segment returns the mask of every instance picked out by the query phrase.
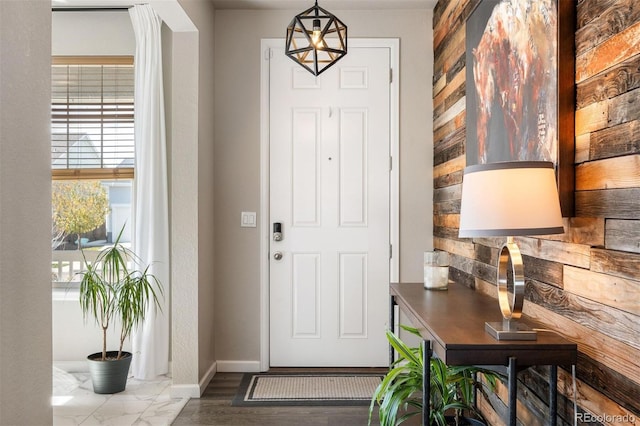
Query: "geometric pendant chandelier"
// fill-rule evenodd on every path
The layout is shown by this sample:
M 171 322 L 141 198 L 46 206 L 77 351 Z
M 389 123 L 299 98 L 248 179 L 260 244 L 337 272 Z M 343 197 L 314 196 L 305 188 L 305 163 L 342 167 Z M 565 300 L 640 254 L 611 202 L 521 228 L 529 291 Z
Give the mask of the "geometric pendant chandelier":
M 316 76 L 326 70 L 347 54 L 347 26 L 335 16 L 323 8 L 319 7 L 316 0 L 315 5 L 295 16 L 287 28 L 286 45 L 285 54 Z

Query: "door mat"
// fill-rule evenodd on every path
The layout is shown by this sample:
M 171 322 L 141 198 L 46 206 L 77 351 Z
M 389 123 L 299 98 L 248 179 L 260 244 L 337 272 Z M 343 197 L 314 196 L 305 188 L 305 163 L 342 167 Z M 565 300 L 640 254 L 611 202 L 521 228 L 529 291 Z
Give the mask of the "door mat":
M 339 374 L 335 373 L 313 374 L 270 374 L 244 374 L 239 390 L 232 403 L 233 406 L 282 406 L 305 405 L 334 406 L 369 405 L 373 394 L 383 378 L 383 374 Z

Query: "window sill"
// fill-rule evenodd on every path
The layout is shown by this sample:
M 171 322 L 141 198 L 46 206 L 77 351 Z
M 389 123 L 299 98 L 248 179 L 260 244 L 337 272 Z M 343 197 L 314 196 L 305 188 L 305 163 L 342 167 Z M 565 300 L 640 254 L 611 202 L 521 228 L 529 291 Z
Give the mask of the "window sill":
M 64 287 L 60 286 L 56 287 L 55 284 L 52 290 L 52 301 L 79 301 L 79 289 L 76 285 L 70 284 L 72 285 Z

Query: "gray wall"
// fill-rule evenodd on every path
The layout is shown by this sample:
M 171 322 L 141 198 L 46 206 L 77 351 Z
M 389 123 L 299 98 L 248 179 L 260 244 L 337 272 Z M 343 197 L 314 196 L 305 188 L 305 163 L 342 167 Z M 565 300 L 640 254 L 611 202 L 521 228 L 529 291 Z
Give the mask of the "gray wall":
M 214 17 L 215 13 L 212 2 L 197 0 L 181 0 L 180 2 L 198 30 L 199 59 L 198 96 L 198 140 L 197 161 L 198 183 L 198 251 L 199 255 L 198 272 L 198 305 L 199 377 L 205 377 L 210 374 L 215 361 L 214 316 L 214 291 L 216 259 L 214 251 L 214 241 L 216 237 L 214 230 L 214 174 L 213 170 L 214 154 L 214 84 L 212 73 L 214 66 Z
M 299 11 L 267 10 L 217 10 L 215 22 L 215 61 L 212 75 L 215 81 L 214 152 L 215 230 L 216 290 L 215 319 L 218 365 L 238 366 L 245 362 L 251 369 L 260 358 L 260 323 L 259 228 L 240 228 L 240 211 L 259 211 L 260 205 L 260 44 L 261 38 L 283 38 L 288 22 Z M 432 248 L 432 114 L 431 90 L 433 55 L 423 53 L 432 51 L 432 10 L 394 10 L 360 11 L 333 10 L 349 27 L 349 36 L 367 38 L 400 38 L 401 87 L 400 92 L 400 234 L 401 246 L 400 279 L 423 281 L 422 252 Z
M 173 277 L 186 282 L 180 286 L 179 298 L 174 298 L 173 355 L 174 377 L 174 389 L 177 385 L 175 372 L 184 377 L 188 376 L 175 369 L 178 362 L 185 372 L 192 375 L 194 368 L 202 391 L 215 372 L 214 297 L 215 273 L 214 230 L 213 158 L 214 124 L 212 119 L 214 112 L 214 95 L 212 74 L 214 58 L 214 10 L 211 2 L 198 0 L 179 0 L 180 4 L 198 30 L 195 34 L 174 31 L 173 40 L 173 122 L 190 132 L 191 124 L 185 127 L 185 123 L 195 123 L 197 131 L 195 145 L 184 138 L 192 136 L 174 127 L 172 134 L 172 165 L 174 178 L 172 215 Z M 195 282 L 184 275 L 193 273 L 185 267 L 194 266 Z M 190 243 L 195 244 L 196 252 L 190 257 L 191 250 Z M 184 242 L 186 228 L 190 239 Z M 185 253 L 176 242 L 189 250 Z M 192 359 L 195 350 L 195 362 L 183 361 Z M 185 273 L 178 273 L 176 268 L 181 268 Z M 176 219 L 181 220 L 183 224 L 175 224 Z
M 49 119 L 50 105 L 51 2 L 35 1 L 2 0 L 0 4 L 0 425 L 48 425 L 52 422 L 51 395 L 51 291 L 50 260 L 51 192 L 49 159 L 50 131 Z

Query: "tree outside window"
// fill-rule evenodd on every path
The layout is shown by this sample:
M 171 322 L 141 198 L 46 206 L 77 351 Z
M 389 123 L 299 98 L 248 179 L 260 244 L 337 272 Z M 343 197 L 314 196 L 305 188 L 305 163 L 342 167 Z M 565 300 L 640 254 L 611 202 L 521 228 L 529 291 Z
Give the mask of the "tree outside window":
M 82 248 L 83 241 L 82 234 L 89 232 L 105 224 L 106 217 L 109 212 L 109 201 L 107 191 L 99 181 L 91 180 L 79 180 L 77 181 L 54 181 L 52 185 L 52 198 L 53 222 L 57 232 L 61 232 L 65 235 L 75 235 L 78 250 Z

